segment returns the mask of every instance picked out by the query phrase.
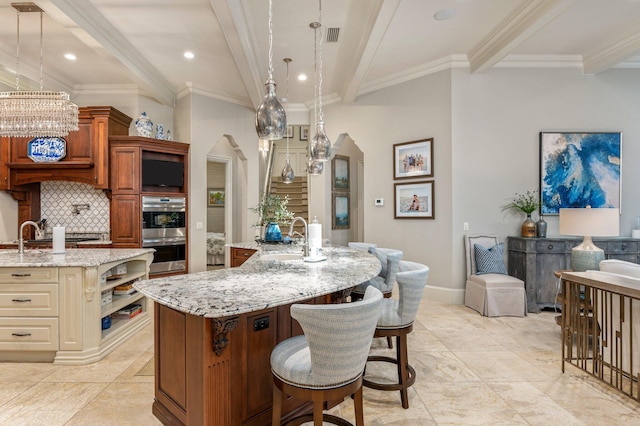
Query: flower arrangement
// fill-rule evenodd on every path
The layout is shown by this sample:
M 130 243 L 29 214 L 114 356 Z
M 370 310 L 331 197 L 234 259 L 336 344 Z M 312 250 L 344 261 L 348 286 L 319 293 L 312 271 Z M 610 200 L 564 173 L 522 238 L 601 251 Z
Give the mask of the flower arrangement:
M 523 212 L 528 215 L 532 213 L 540 207 L 540 201 L 537 190 L 528 191 L 524 194 L 520 194 L 516 193 L 516 196 L 510 201 L 501 207 L 502 212 Z
M 294 217 L 294 213 L 287 209 L 287 205 L 290 197 L 286 196 L 282 200 L 279 195 L 268 194 L 262 197 L 260 202 L 256 207 L 250 208 L 251 211 L 259 215 L 259 220 L 254 225 L 254 227 L 260 227 L 268 224 L 272 222 L 285 225 L 289 224 Z

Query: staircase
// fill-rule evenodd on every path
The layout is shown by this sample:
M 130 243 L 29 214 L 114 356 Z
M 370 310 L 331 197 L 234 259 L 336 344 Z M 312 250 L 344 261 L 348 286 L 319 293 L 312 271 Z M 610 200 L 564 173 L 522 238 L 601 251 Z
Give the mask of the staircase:
M 272 176 L 270 193 L 278 196 L 282 199 L 288 195 L 289 201 L 287 206 L 290 211 L 294 212 L 294 216 L 298 216 L 302 217 L 309 223 L 308 213 L 309 214 L 308 200 L 307 177 L 304 175 L 295 177 L 293 182 L 289 184 L 282 183 L 280 176 Z M 304 235 L 304 226 L 301 222 L 297 222 L 293 229 Z M 288 233 L 288 226 L 282 228 L 283 236 Z

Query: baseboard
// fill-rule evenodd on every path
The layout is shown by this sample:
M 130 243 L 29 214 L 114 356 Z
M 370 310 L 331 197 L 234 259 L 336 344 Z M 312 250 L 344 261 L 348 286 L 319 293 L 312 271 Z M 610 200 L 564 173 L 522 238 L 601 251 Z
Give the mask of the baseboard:
M 429 300 L 447 304 L 457 304 L 461 305 L 464 304 L 464 299 L 465 289 L 456 289 L 432 286 L 427 285 L 425 288 L 425 292 L 423 298 Z

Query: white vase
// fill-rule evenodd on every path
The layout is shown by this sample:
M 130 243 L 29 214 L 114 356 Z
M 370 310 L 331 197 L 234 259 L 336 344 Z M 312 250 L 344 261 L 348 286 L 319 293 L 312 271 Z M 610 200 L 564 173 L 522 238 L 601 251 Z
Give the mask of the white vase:
M 139 118 L 135 121 L 136 133 L 138 136 L 147 137 L 151 137 L 153 132 L 153 123 L 146 114 L 146 112 L 142 112 Z

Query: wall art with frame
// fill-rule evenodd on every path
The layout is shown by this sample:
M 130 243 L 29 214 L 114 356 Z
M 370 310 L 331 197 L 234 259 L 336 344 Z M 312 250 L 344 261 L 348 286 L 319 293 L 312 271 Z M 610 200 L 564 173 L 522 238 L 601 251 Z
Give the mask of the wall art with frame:
M 332 191 L 341 191 L 348 192 L 350 188 L 350 181 L 349 158 L 348 156 L 335 155 L 332 161 Z
M 333 193 L 332 196 L 332 230 L 343 229 L 350 229 L 350 199 L 349 194 Z
M 224 189 L 208 189 L 208 207 L 224 207 L 225 201 L 225 193 Z
M 423 177 L 433 177 L 433 138 L 414 141 L 401 143 L 393 144 L 394 179 L 418 178 Z
M 558 214 L 560 208 L 584 208 L 588 206 L 595 208 L 621 208 L 621 132 L 540 132 L 540 180 L 541 214 L 552 215 Z
M 396 219 L 435 219 L 434 185 L 434 181 L 421 181 L 409 183 L 394 183 L 394 207 Z

